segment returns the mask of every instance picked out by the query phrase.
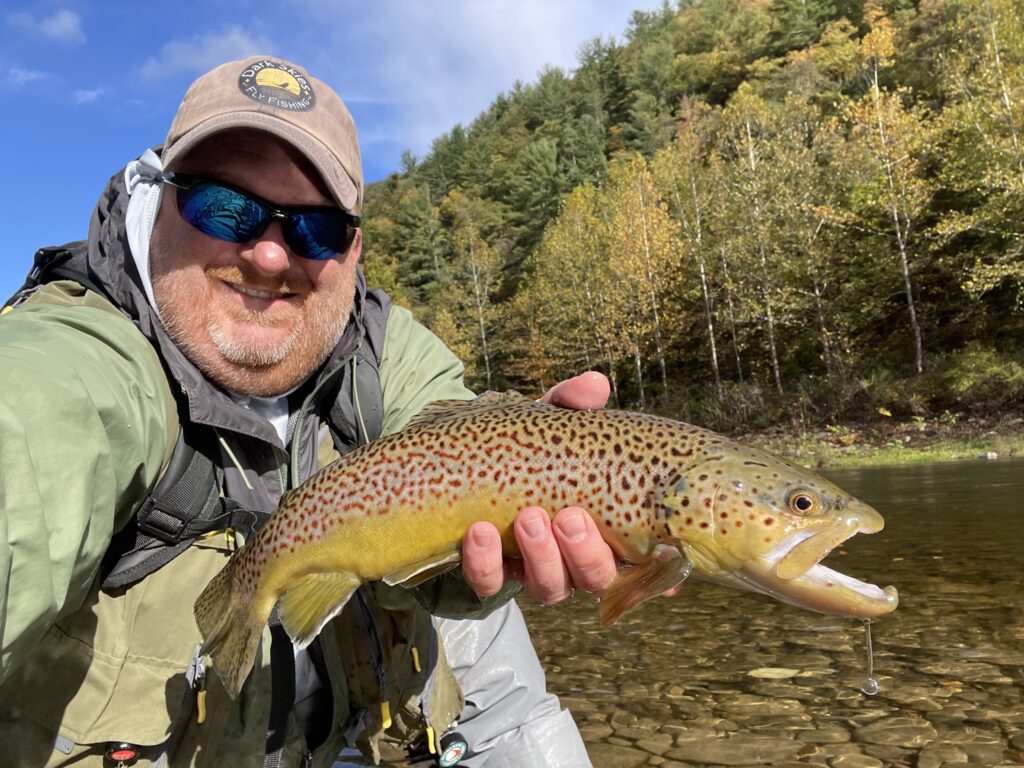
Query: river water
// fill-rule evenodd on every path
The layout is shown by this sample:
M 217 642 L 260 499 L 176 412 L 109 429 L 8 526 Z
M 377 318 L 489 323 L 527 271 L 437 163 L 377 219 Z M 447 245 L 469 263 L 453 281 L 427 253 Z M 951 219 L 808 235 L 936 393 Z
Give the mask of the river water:
M 872 625 L 877 695 L 865 695 L 859 688 L 867 673 L 865 630 L 859 622 L 813 614 L 766 598 L 691 580 L 677 597 L 651 600 L 606 631 L 597 626 L 596 603 L 579 598 L 553 609 L 522 603 L 552 689 L 575 715 L 597 768 L 744 766 L 859 768 L 939 768 L 944 765 L 1017 766 L 1024 758 L 1024 461 L 974 461 L 830 471 L 827 475 L 851 493 L 876 507 L 886 519 L 886 529 L 875 535 L 854 537 L 825 561 L 831 567 L 883 586 L 893 584 L 900 590 L 900 608 Z

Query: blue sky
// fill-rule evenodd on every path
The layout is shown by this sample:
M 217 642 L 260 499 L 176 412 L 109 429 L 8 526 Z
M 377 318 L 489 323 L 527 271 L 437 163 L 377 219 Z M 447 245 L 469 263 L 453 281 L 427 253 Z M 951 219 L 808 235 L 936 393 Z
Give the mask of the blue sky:
M 375 181 L 398 169 L 403 150 L 426 154 L 433 139 L 460 122 L 466 124 L 517 81 L 532 82 L 545 64 L 572 70 L 580 44 L 595 37 L 622 39 L 633 10 L 659 8 L 661 0 L 284 0 L 272 4 L 239 0 L 180 0 L 158 3 L 81 0 L 26 2 L 4 0 L 0 5 L 0 208 L 3 214 L 3 246 L 0 255 L 0 301 L 19 287 L 37 247 L 84 238 L 92 208 L 108 177 L 148 147 L 161 142 L 185 89 L 195 77 L 220 62 L 260 53 L 290 59 L 335 88 L 347 103 L 359 128 L 366 180 Z

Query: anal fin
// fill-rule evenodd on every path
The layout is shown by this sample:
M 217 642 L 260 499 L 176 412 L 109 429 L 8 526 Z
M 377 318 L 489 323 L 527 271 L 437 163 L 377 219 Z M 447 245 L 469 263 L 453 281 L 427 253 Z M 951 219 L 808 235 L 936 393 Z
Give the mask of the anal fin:
M 387 574 L 383 578 L 384 583 L 390 586 L 400 585 L 406 588 L 412 588 L 435 576 L 442 574 L 457 567 L 461 561 L 461 548 L 457 547 L 447 552 L 435 553 L 424 559 L 401 567 Z
M 652 559 L 645 563 L 622 569 L 602 595 L 599 612 L 601 626 L 608 627 L 624 614 L 646 600 L 659 595 L 681 583 L 689 575 L 692 565 L 677 547 L 660 543 L 655 549 Z
M 362 581 L 351 574 L 342 572 L 326 572 L 307 575 L 298 580 L 283 596 L 277 605 L 281 624 L 297 648 L 302 649 L 309 645 L 327 622 L 341 611 L 351 596 L 360 585 Z

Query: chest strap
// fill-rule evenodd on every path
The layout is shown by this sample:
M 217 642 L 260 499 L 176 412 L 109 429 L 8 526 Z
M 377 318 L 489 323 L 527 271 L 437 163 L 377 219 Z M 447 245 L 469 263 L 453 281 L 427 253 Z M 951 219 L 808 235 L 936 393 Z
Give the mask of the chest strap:
M 229 528 L 243 534 L 247 540 L 269 519 L 269 514 L 244 508 L 235 502 L 219 495 L 220 484 L 214 464 L 203 452 L 195 449 L 185 440 L 183 431 L 179 436 L 166 470 L 136 514 L 123 529 L 114 536 L 102 565 L 102 588 L 106 590 L 121 588 L 136 582 L 172 560 L 200 536 Z

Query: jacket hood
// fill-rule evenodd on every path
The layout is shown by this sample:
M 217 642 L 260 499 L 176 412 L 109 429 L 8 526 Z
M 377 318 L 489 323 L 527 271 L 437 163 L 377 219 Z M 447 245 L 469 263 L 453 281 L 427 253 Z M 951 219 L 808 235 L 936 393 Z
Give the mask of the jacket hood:
M 280 440 L 269 422 L 236 403 L 228 393 L 211 383 L 172 341 L 147 297 L 143 282 L 132 256 L 125 224 L 129 197 L 123 168 L 110 179 L 100 197 L 90 221 L 87 250 L 87 267 L 91 281 L 131 319 L 157 350 L 169 374 L 178 384 L 187 402 L 189 421 L 227 429 L 278 444 Z M 352 314 L 339 341 L 326 362 L 319 367 L 300 388 L 312 381 L 319 381 L 345 362 L 357 349 L 363 337 L 363 311 L 366 295 L 366 284 L 361 268 L 357 268 Z

